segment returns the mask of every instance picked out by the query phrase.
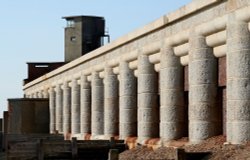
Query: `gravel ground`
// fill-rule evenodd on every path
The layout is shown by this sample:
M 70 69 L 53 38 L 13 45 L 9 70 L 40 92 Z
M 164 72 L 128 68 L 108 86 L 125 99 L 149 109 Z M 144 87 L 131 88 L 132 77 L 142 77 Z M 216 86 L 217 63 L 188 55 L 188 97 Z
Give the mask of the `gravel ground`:
M 177 144 L 183 144 L 182 146 L 180 145 L 177 146 L 185 149 L 186 152 L 212 152 L 210 159 L 215 160 L 245 160 L 250 159 L 250 142 L 240 145 L 230 145 L 228 144 L 224 145 L 225 140 L 226 140 L 225 136 L 217 136 L 209 139 L 200 144 L 192 145 L 188 145 L 184 146 L 184 143 L 178 143 L 178 141 L 174 142 Z M 148 148 L 144 146 L 139 146 L 133 149 L 129 150 L 128 150 L 120 154 L 119 157 L 120 160 L 170 160 L 175 158 L 175 149 L 168 147 L 161 147 L 155 150 L 151 149 L 153 148 Z M 179 142 L 183 142 L 184 137 L 183 139 L 179 140 Z

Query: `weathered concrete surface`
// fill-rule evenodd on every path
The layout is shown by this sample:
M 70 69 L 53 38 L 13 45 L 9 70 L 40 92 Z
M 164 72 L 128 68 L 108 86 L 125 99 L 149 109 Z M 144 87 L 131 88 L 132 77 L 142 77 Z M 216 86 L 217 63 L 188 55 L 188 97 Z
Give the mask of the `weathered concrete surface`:
M 133 73 L 133 70 L 130 69 L 127 62 L 122 62 L 119 67 L 120 67 L 120 79 L 119 88 L 120 86 L 119 93 L 119 97 L 120 95 L 119 102 L 119 117 L 119 135 L 121 139 L 128 137 L 136 136 L 137 134 L 137 80 Z
M 235 19 L 235 15 L 233 13 L 228 20 L 228 28 L 227 37 L 228 41 L 227 50 L 227 109 L 228 107 L 227 114 L 227 141 L 236 144 L 241 143 L 245 141 L 249 141 L 250 139 L 250 104 L 250 87 L 249 89 L 250 81 L 250 33 L 248 28 L 248 24 L 246 22 Z
M 118 83 L 117 76 L 113 73 L 113 69 L 107 67 L 105 70 L 104 89 L 104 135 L 107 136 L 114 136 L 119 134 L 119 99 L 118 92 L 119 94 L 118 87 Z
M 55 114 L 56 110 L 56 106 L 55 101 L 56 97 L 55 92 L 53 87 L 51 87 L 49 93 L 49 106 L 50 112 L 49 110 L 50 116 L 50 133 L 55 133 L 56 129 L 56 114 L 55 116 L 56 112 Z
M 72 98 L 71 105 L 71 128 L 72 134 L 79 134 L 80 132 L 80 86 L 77 81 L 77 79 L 73 79 L 71 83 L 72 87 L 71 94 L 71 100 Z
M 63 131 L 63 94 L 60 83 L 58 86 L 57 84 L 56 91 L 56 130 L 60 133 L 64 132 Z
M 161 52 L 161 59 L 160 80 L 160 137 L 166 140 L 171 140 L 181 138 L 184 134 L 185 129 L 184 114 L 184 89 L 183 66 L 181 66 L 179 57 L 175 56 L 174 53 L 173 48 L 166 46 Z
M 94 136 L 99 135 L 103 135 L 104 131 L 104 97 L 103 80 L 99 77 L 99 73 L 95 72 L 92 75 L 92 83 L 91 94 L 92 92 L 91 107 L 92 105 L 91 111 L 92 115 L 91 116 L 91 127 L 92 135 Z
M 91 132 L 91 84 L 87 81 L 87 77 L 86 76 L 82 76 L 81 79 L 81 105 L 80 109 L 81 113 L 81 132 L 83 134 L 90 134 Z
M 7 134 L 19 134 L 40 133 L 45 133 L 49 134 L 49 100 L 47 99 L 29 99 L 23 98 L 25 99 L 8 99 L 8 115 L 9 115 L 8 119 L 8 123 Z
M 138 132 L 139 142 L 151 138 L 155 138 L 159 136 L 159 117 L 158 96 L 158 90 L 157 75 L 152 64 L 150 64 L 148 57 L 145 55 L 140 55 L 139 59 L 138 74 L 138 110 L 137 114 L 138 122 Z
M 195 143 L 216 135 L 220 133 L 219 131 L 220 129 L 218 125 L 218 120 L 219 116 L 216 109 L 217 108 L 216 104 L 217 90 L 217 61 L 213 54 L 213 50 L 209 47 L 207 45 L 204 37 L 195 33 L 191 33 L 190 44 L 191 49 L 189 55 L 190 60 L 189 65 L 189 140 Z
M 71 88 L 70 88 L 68 83 L 66 80 L 63 85 L 63 131 L 65 135 L 69 133 L 71 133 Z

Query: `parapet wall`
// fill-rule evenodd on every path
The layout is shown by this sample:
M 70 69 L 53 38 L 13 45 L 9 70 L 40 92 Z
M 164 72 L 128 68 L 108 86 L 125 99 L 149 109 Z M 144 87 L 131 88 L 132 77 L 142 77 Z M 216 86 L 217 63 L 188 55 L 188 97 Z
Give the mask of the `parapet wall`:
M 248 134 L 250 121 L 247 114 L 249 104 L 250 92 L 245 86 L 250 83 L 248 56 L 250 52 L 250 35 L 249 31 L 250 13 L 250 0 L 196 0 L 176 11 L 166 15 L 147 25 L 114 41 L 55 70 L 25 85 L 23 89 L 26 97 L 50 97 L 51 121 L 51 132 L 59 129 L 61 133 L 102 135 L 109 136 L 118 135 L 123 138 L 129 136 L 137 136 L 141 142 L 146 139 L 159 137 L 165 140 L 177 139 L 184 136 L 182 128 L 188 128 L 188 135 L 191 142 L 198 142 L 212 136 L 220 134 L 221 119 L 217 112 L 222 112 L 217 110 L 218 66 L 218 59 L 226 56 L 226 84 L 227 88 L 226 105 L 226 131 L 228 142 L 239 143 L 250 139 Z M 188 104 L 184 99 L 184 81 L 188 81 Z M 189 74 L 185 77 L 184 69 L 187 65 Z M 184 116 L 188 117 L 188 125 L 185 121 Z M 236 110 L 235 106 L 240 106 Z

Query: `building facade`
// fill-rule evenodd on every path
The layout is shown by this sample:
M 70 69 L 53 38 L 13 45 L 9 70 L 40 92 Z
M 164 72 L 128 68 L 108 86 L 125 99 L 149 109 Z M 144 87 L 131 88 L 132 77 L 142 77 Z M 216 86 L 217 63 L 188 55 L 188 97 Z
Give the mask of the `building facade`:
M 129 137 L 137 137 L 138 143 L 143 143 L 152 138 L 160 138 L 163 142 L 188 136 L 190 143 L 197 143 L 210 137 L 222 134 L 227 135 L 227 142 L 235 144 L 250 140 L 250 26 L 250 0 L 193 0 L 192 2 L 174 12 L 168 14 L 145 26 L 87 54 L 51 72 L 24 85 L 24 93 L 26 98 L 50 98 L 50 133 L 60 132 L 67 137 L 76 136 L 82 138 L 90 134 L 92 138 L 107 138 L 111 136 L 118 136 L 122 139 Z

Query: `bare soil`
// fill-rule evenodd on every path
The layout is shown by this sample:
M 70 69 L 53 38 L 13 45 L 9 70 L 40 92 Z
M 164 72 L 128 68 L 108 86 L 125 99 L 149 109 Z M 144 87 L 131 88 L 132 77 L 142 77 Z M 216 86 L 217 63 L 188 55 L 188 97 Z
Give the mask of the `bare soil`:
M 250 159 L 250 142 L 240 145 L 238 145 L 224 144 L 226 140 L 225 136 L 215 136 L 199 144 L 192 145 L 188 145 L 184 143 L 183 142 L 187 140 L 187 138 L 183 138 L 177 141 L 174 143 L 179 145 L 177 147 L 185 149 L 185 152 L 210 152 L 212 153 L 209 159 L 216 160 L 245 160 Z M 120 154 L 119 157 L 120 160 L 168 160 L 175 159 L 175 149 L 172 147 L 161 147 L 155 150 L 154 149 L 143 146 L 137 146 L 136 148 L 129 150 L 126 151 Z

